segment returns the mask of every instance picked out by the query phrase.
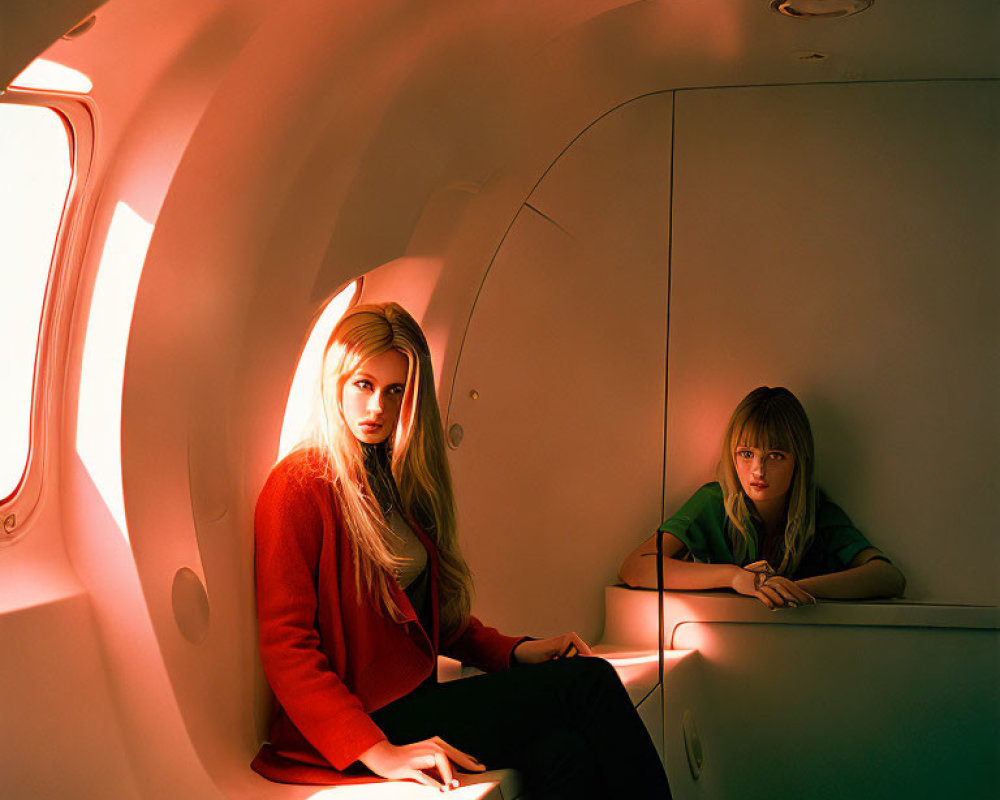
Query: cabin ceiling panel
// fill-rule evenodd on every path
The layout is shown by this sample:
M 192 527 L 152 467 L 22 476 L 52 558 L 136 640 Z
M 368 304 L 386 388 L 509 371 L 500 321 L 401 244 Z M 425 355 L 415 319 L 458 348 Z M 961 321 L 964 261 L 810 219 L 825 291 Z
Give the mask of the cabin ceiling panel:
M 1000 76 L 995 33 L 1000 22 L 1000 7 L 989 0 L 959 0 L 953 3 L 878 0 L 868 12 L 841 20 L 815 21 L 792 20 L 770 12 L 766 0 L 722 0 L 710 4 L 700 0 L 631 3 L 581 24 L 551 42 L 530 61 L 519 81 L 526 99 L 543 113 L 546 102 L 568 115 L 594 101 L 605 105 L 597 114 L 641 94 L 662 90 L 702 87 L 867 81 L 994 78 Z

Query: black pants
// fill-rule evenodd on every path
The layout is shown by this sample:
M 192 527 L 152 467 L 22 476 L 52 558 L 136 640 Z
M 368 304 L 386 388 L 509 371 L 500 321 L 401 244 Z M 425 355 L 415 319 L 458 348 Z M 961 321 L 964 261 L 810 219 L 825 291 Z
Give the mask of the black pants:
M 662 800 L 670 796 L 665 773 L 649 737 L 613 667 L 601 658 L 575 657 L 439 684 L 426 684 L 370 715 L 394 745 L 406 744 L 436 736 L 478 759 L 490 769 L 512 768 L 521 772 L 530 800 L 581 800 L 615 798 Z

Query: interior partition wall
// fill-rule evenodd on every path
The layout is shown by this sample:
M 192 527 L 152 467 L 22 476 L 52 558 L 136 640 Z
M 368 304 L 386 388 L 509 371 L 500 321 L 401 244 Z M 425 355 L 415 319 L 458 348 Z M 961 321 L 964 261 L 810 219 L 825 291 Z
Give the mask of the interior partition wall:
M 664 511 L 669 514 L 698 486 L 714 477 L 721 432 L 731 411 L 746 392 L 760 384 L 788 386 L 803 401 L 816 438 L 818 481 L 865 534 L 896 561 L 908 578 L 907 598 L 921 601 L 996 604 L 998 555 L 993 504 L 1000 473 L 1000 437 L 996 412 L 1000 395 L 996 210 L 1000 183 L 996 81 L 943 81 L 718 89 L 678 92 L 675 130 L 669 362 Z

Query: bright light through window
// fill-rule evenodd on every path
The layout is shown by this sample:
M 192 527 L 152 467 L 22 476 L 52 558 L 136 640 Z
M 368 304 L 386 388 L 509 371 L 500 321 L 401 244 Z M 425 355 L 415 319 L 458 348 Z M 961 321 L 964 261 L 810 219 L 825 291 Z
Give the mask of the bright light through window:
M 127 347 L 135 301 L 146 254 L 154 227 L 125 203 L 119 202 L 116 207 L 104 245 L 89 312 L 81 370 L 76 445 L 82 461 L 124 537 L 128 539 L 123 496 L 121 453 L 121 417 L 123 382 Z
M 289 452 L 314 429 L 320 410 L 319 398 L 320 384 L 320 373 L 325 346 L 335 326 L 354 299 L 358 286 L 358 282 L 353 282 L 328 302 L 312 329 L 299 360 L 289 394 L 279 442 L 279 459 Z
M 49 60 L 39 58 L 34 61 L 11 82 L 11 87 L 33 90 L 48 90 L 81 94 L 88 94 L 92 88 L 92 83 L 86 75 L 77 70 Z
M 29 449 L 34 370 L 39 328 L 54 246 L 72 173 L 69 137 L 63 119 L 51 109 L 26 105 L 0 104 L 0 319 L 0 430 L 0 498 L 8 497 L 16 488 L 26 465 Z

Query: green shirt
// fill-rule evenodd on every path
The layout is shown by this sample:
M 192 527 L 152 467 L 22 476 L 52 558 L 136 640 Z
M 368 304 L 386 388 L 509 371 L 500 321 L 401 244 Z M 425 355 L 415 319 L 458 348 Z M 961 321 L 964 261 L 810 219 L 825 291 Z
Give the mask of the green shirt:
M 726 531 L 726 517 L 721 486 L 717 481 L 703 486 L 683 505 L 679 511 L 660 525 L 659 530 L 671 533 L 684 543 L 693 561 L 703 563 L 736 563 Z M 863 534 L 855 528 L 843 510 L 828 499 L 822 491 L 817 490 L 815 536 L 793 576 L 796 579 L 839 571 L 848 567 L 855 556 L 864 549 L 873 547 Z M 741 567 L 757 559 L 760 548 L 760 530 Z

